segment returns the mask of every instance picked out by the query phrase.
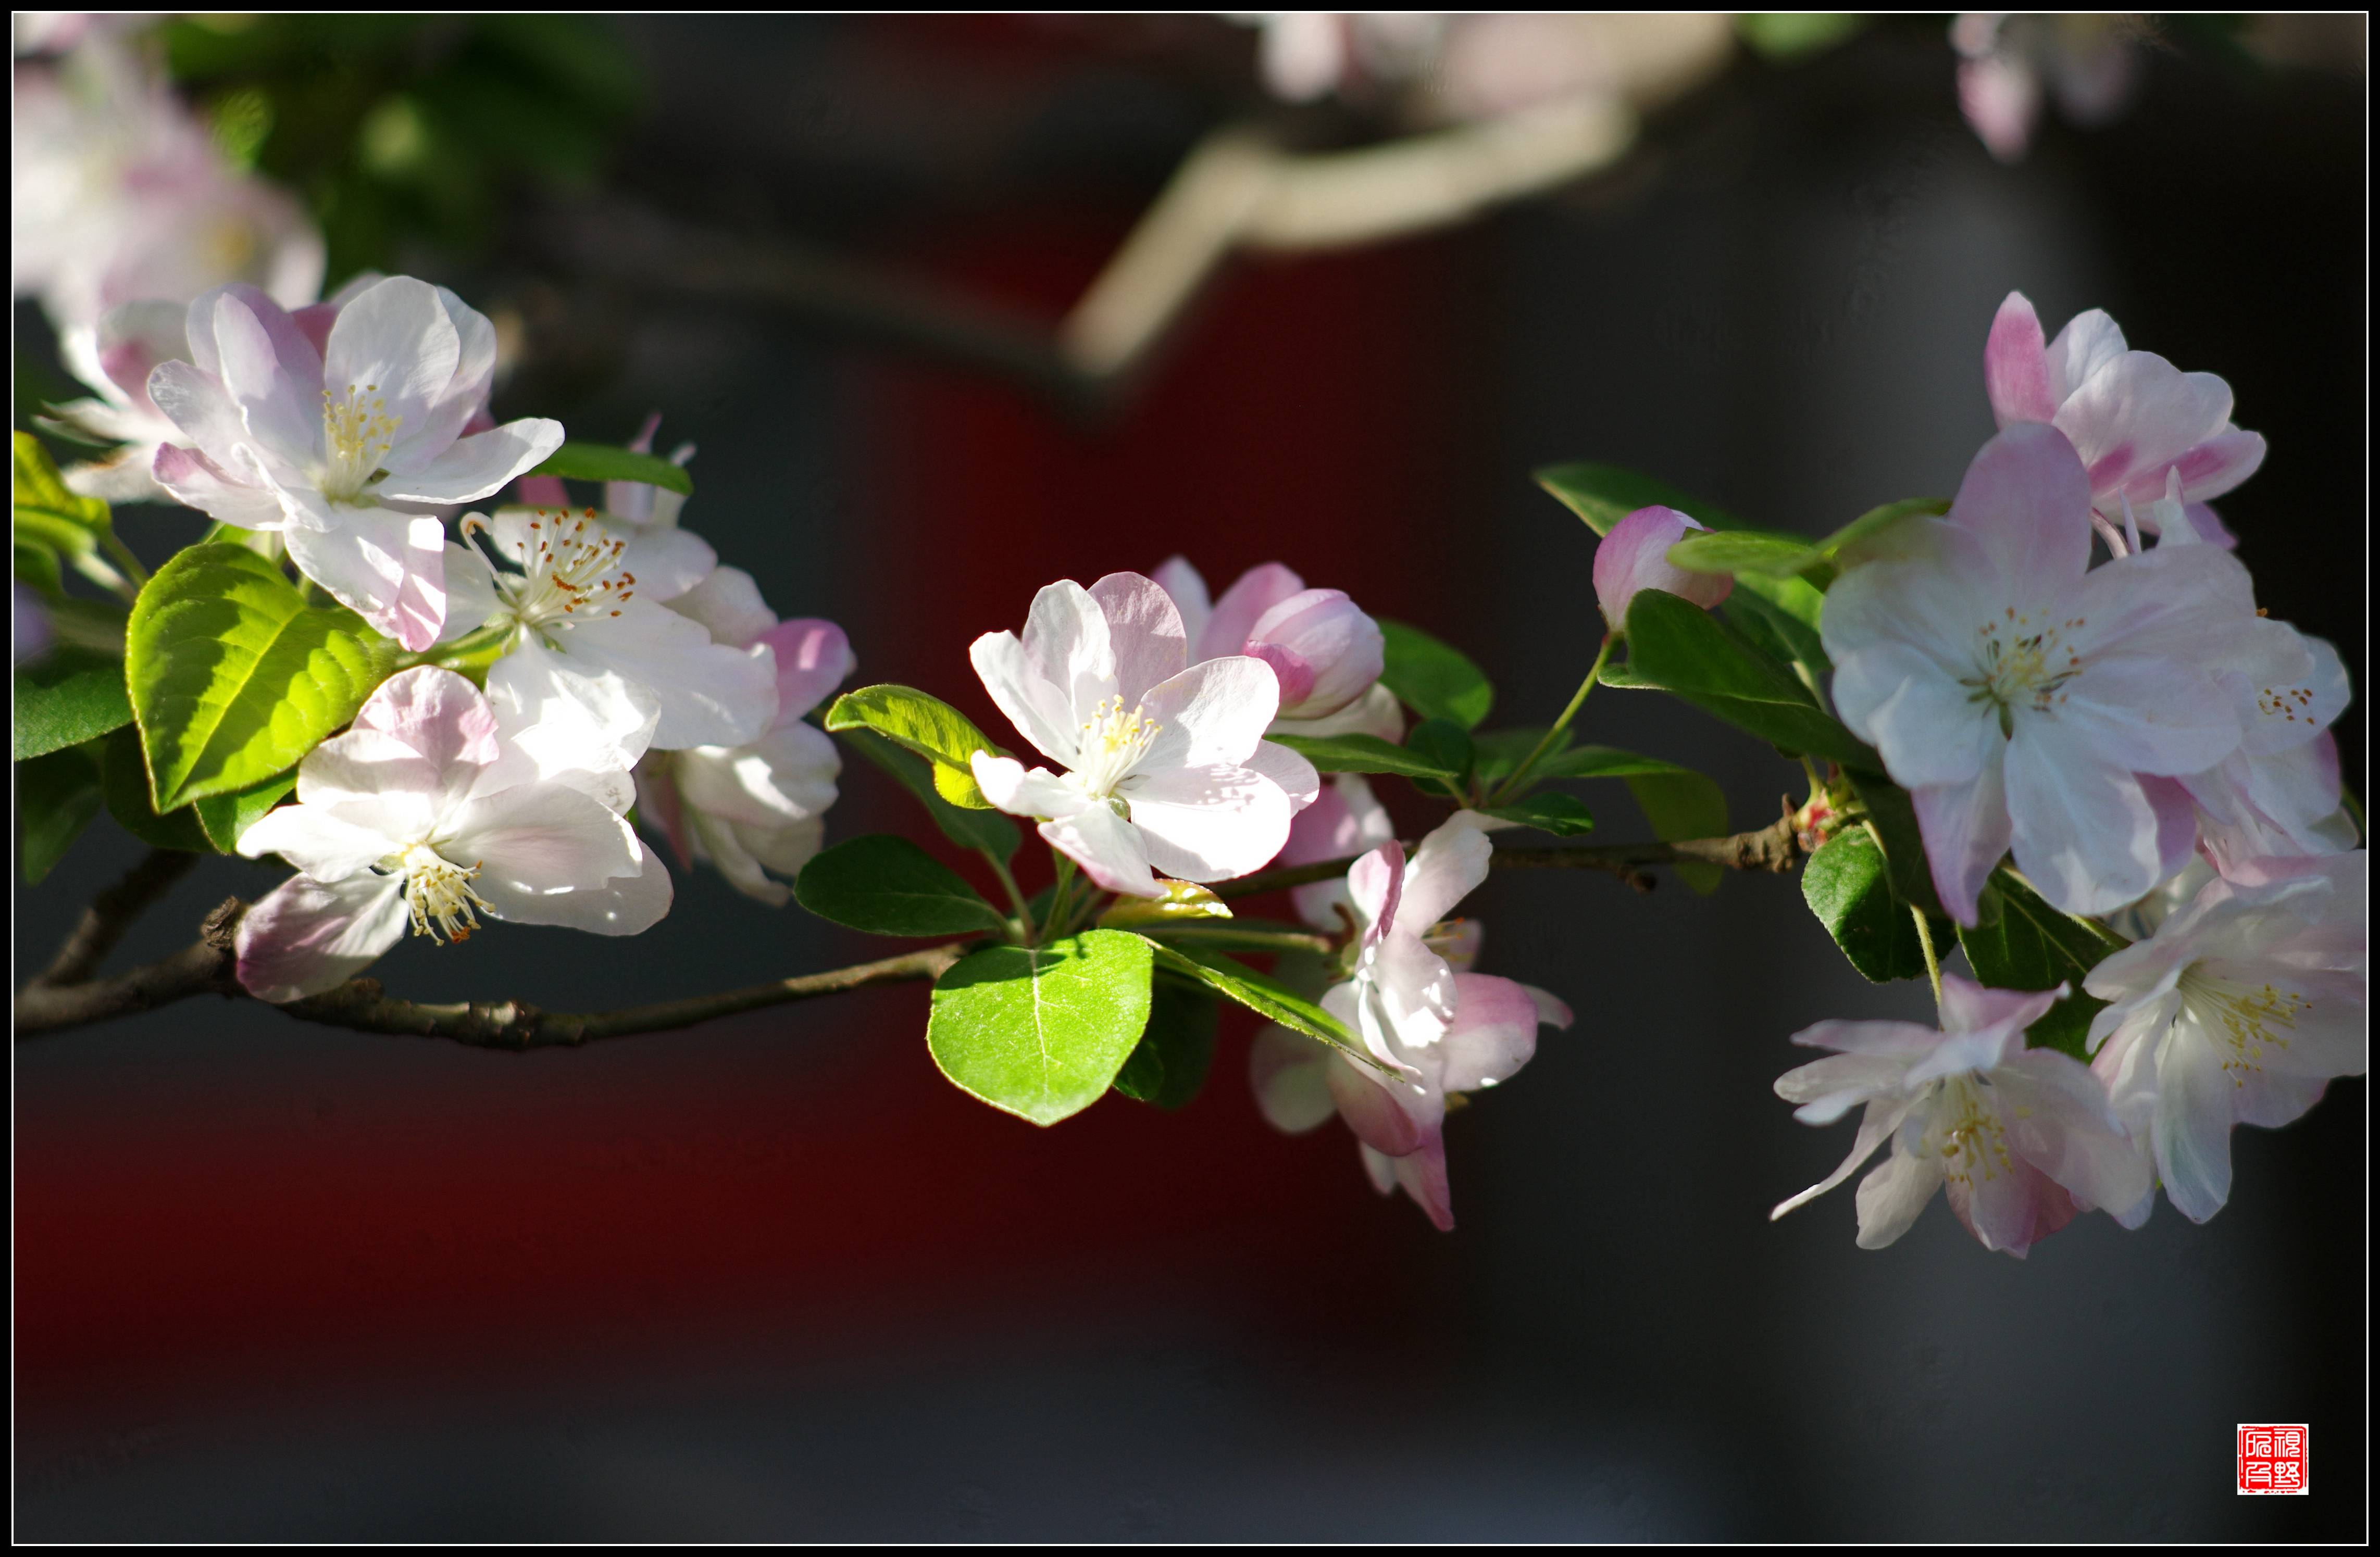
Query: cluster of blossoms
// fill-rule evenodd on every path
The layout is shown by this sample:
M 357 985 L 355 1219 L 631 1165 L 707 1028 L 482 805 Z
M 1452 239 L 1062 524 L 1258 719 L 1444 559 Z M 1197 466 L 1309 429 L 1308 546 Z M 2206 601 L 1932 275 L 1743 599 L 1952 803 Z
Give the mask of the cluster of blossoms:
M 1862 1246 L 1897 1239 L 1937 1186 L 1984 1246 L 2014 1253 L 2092 1208 L 2138 1226 L 2159 1183 L 2183 1214 L 2203 1222 L 2228 1198 L 2230 1128 L 2288 1123 L 2314 1104 L 2328 1080 L 2365 1070 L 2365 858 L 2342 800 L 2332 724 L 2350 695 L 2338 651 L 2265 615 L 2207 501 L 2245 479 L 2263 459 L 2264 441 L 2231 425 L 2228 387 L 2126 346 L 2112 320 L 2086 312 L 2047 342 L 2029 302 L 2012 294 L 1993 324 L 1985 354 L 1986 386 L 2002 430 L 1976 457 L 1944 518 L 1910 518 L 1867 547 L 1828 592 L 1822 627 L 1838 710 L 1912 799 L 1939 904 L 1964 929 L 1978 925 L 1988 882 L 2004 860 L 2054 909 L 2143 933 L 2088 970 L 2090 1064 L 2025 1043 L 2025 1031 L 2070 991 L 2006 992 L 1943 977 L 1941 1032 L 1894 1022 L 1821 1022 L 1794 1041 L 1837 1051 L 1777 1083 L 1805 1122 L 1825 1125 L 1865 1104 L 1853 1153 L 1828 1179 L 1778 1207 L 1779 1215 L 1842 1181 L 1888 1139 L 1893 1150 L 1857 1193 Z
M 1186 560 L 1039 590 L 1020 632 L 986 633 L 969 652 L 987 695 L 1041 761 L 1002 754 L 954 709 L 905 687 L 834 697 L 856 659 L 832 622 L 778 618 L 754 580 L 681 524 L 692 445 L 654 459 L 655 417 L 627 450 L 569 453 L 555 420 L 493 420 L 499 332 L 453 291 L 407 276 L 362 275 L 320 301 L 321 246 L 279 198 L 228 168 L 140 57 L 100 25 L 31 31 L 53 62 L 18 65 L 18 291 L 42 296 L 92 398 L 57 410 L 64 425 L 120 447 L 68 477 L 88 496 L 182 502 L 307 584 L 264 581 L 379 668 L 265 773 L 216 774 L 203 790 L 161 773 L 154 702 L 138 730 L 157 807 L 264 794 L 232 844 L 297 869 L 239 923 L 237 976 L 252 996 L 288 1004 L 333 991 L 408 935 L 457 943 L 495 920 L 635 935 L 668 912 L 673 880 L 638 828 L 751 899 L 886 934 L 967 934 L 937 987 L 929 1046 L 960 1086 L 1044 1124 L 1127 1083 L 1161 994 L 1232 998 L 1270 1018 L 1247 1056 L 1260 1112 L 1288 1132 L 1343 1119 L 1373 1184 L 1452 1225 L 1444 1118 L 1467 1095 L 1511 1080 L 1571 1009 L 1548 991 L 1475 972 L 1482 929 L 1451 914 L 1488 877 L 1500 828 L 1576 832 L 1585 807 L 1531 788 L 1552 778 L 1628 777 L 1664 839 L 1725 831 L 1708 779 L 1609 747 L 1569 749 L 1569 724 L 1597 680 L 1678 690 L 1646 622 L 1743 672 L 1704 706 L 1790 749 L 1833 755 L 1794 828 L 1821 856 L 1852 829 L 1937 984 L 1940 1025 L 1829 1020 L 1794 1036 L 1829 1053 L 1776 1084 L 1815 1126 L 1862 1110 L 1852 1154 L 1779 1215 L 1843 1182 L 1890 1143 L 1856 1194 L 1861 1245 L 1895 1241 L 1939 1189 L 1985 1247 L 2016 1253 L 2092 1209 L 2137 1227 L 2158 1189 L 2195 1221 L 2226 1203 L 2232 1126 L 2286 1124 L 2365 1063 L 2365 863 L 2330 730 L 2351 696 L 2338 651 L 2267 615 L 2215 508 L 2265 456 L 2221 380 L 2132 349 L 2105 313 L 2081 314 L 2052 337 L 2016 294 L 1989 328 L 1984 383 L 1999 428 L 1945 506 L 1900 505 L 1817 549 L 1785 537 L 1714 537 L 1680 508 L 1639 507 L 1610 525 L 1592 568 L 1607 634 L 1586 683 L 1551 728 L 1480 733 L 1490 689 L 1462 655 L 1269 562 L 1215 596 Z M 910 779 L 950 839 L 982 850 L 1014 914 L 902 839 L 823 844 L 842 764 L 822 722 Z M 1305 19 L 1268 34 L 1372 72 L 1543 21 Z M 2019 900 L 2090 946 L 2055 987 L 1993 988 L 1979 940 Z M 1454 812 L 1407 849 L 1364 774 L 1401 774 Z M 1278 866 L 1303 923 L 1236 922 L 1214 887 Z M 1802 593 L 1775 655 L 1700 613 L 1785 607 L 1780 578 Z M 1036 899 L 1009 873 L 1019 828 L 972 807 L 1030 820 L 1056 876 Z M 1948 919 L 1979 977 L 1941 971 L 1932 926 Z M 577 508 L 559 475 L 629 472 Z M 985 984 L 1048 979 L 1028 999 L 967 1004 Z M 138 591 L 133 623 L 191 602 L 151 599 L 171 565 Z M 1764 582 L 1715 557 L 1789 556 Z M 128 689 L 138 703 L 148 670 L 127 626 Z M 1224 950 L 1279 957 L 1260 973 Z

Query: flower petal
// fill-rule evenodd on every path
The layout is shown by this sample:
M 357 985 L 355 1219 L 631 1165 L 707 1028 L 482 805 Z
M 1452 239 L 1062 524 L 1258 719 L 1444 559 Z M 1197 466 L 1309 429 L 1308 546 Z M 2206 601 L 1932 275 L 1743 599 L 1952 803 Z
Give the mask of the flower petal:
M 1149 898 L 1161 897 L 1164 890 L 1151 875 L 1142 833 L 1104 804 L 1089 804 L 1067 816 L 1053 817 L 1041 823 L 1037 830 L 1046 841 L 1075 861 L 1100 888 L 1127 895 Z
M 1058 689 L 1070 728 L 1090 718 L 1097 705 L 1116 694 L 1116 659 L 1105 615 L 1090 594 L 1071 580 L 1061 580 L 1037 592 L 1021 639 L 1024 664 L 1037 681 Z
M 1907 1103 L 1899 1100 L 1878 1099 L 1867 1103 L 1852 1150 L 1840 1165 L 1825 1178 L 1774 1206 L 1768 1215 L 1773 1222 L 1836 1188 L 1850 1177 L 1897 1129 L 1907 1110 Z
M 1257 1033 L 1249 1050 L 1249 1076 L 1260 1113 L 1274 1129 L 1292 1135 L 1306 1132 L 1330 1119 L 1337 1109 L 1328 1083 L 1327 1068 L 1336 1063 L 1330 1050 L 1312 1039 L 1277 1025 L 1269 1025 Z
M 1191 645 L 1192 663 L 1242 654 L 1257 621 L 1275 605 L 1302 592 L 1305 585 L 1298 575 L 1280 563 L 1266 563 L 1246 572 L 1216 601 L 1198 637 Z
M 1906 1232 L 1943 1182 L 1944 1171 L 1939 1157 L 1905 1154 L 1896 1147 L 1893 1156 L 1861 1181 L 1856 1192 L 1856 1207 L 1859 1220 L 1858 1247 L 1870 1250 L 1889 1246 Z
M 1209 596 L 1202 576 L 1185 559 L 1177 554 L 1160 564 L 1149 576 L 1172 598 L 1184 626 L 1186 643 L 1194 652 L 1202 642 L 1204 630 L 1212 611 Z
M 2101 368 L 2125 353 L 2128 347 L 2120 329 L 2105 310 L 2094 308 L 2074 316 L 2049 344 L 2046 351 L 2052 402 L 2061 404 Z
M 1146 715 L 1160 724 L 1159 733 L 1135 768 L 1138 772 L 1220 765 L 1245 766 L 1277 712 L 1279 689 L 1273 671 L 1261 661 L 1244 655 L 1196 663 L 1149 690 L 1139 703 Z
M 652 602 L 629 597 L 610 614 L 550 622 L 544 627 L 564 657 L 584 670 L 613 671 L 657 696 L 661 713 L 651 740 L 654 749 L 670 750 L 700 745 L 737 746 L 749 742 L 771 725 L 776 715 L 775 671 L 771 653 L 761 648 L 740 649 L 713 642 L 699 623 Z
M 1130 806 L 1132 826 L 1141 833 L 1148 861 L 1157 869 L 1186 880 L 1210 883 L 1251 873 L 1272 860 L 1287 839 L 1293 811 L 1288 797 L 1274 781 L 1255 770 L 1221 763 L 1136 773 L 1117 790 Z
M 438 518 L 384 509 L 343 506 L 338 509 L 339 527 L 324 531 L 291 524 L 284 532 L 291 559 L 302 573 L 380 631 L 416 654 L 431 648 L 443 626 L 446 603 L 443 578 L 446 542 Z
M 2052 600 L 2085 573 L 2091 550 L 2091 489 L 2074 448 L 2056 428 L 2035 423 L 2015 423 L 1996 435 L 1972 461 L 1949 513 L 1949 523 L 1975 536 L 1991 560 L 1995 584 L 2020 610 Z M 1964 625 L 1945 622 L 1942 629 L 1955 634 Z
M 1998 427 L 2005 428 L 2014 422 L 2049 422 L 2056 411 L 2058 398 L 2052 394 L 2049 366 L 2043 328 L 2031 303 L 2019 292 L 2011 292 L 2000 306 L 1989 332 L 1985 355 L 1985 373 L 1987 394 Z
M 563 425 L 546 418 L 522 418 L 453 441 L 433 458 L 417 468 L 394 471 L 378 488 L 383 497 L 433 503 L 460 503 L 488 497 L 551 455 L 564 441 Z
M 823 619 L 796 619 L 781 623 L 759 636 L 772 650 L 776 670 L 780 725 L 800 718 L 827 698 L 856 670 L 856 658 L 843 628 Z
M 407 919 L 401 876 L 362 874 L 331 885 L 302 875 L 290 878 L 245 911 L 236 935 L 237 973 L 243 988 L 256 998 L 285 1004 L 336 987 L 375 960 L 403 937 Z
M 2156 1165 L 2168 1200 L 2191 1221 L 2204 1223 L 2220 1210 L 2228 1200 L 2231 1180 L 2229 1138 L 2233 1123 L 2233 1088 L 2211 1043 L 2183 1041 L 2179 1035 L 2163 1045 L 2156 1062 L 2156 1101 L 2152 1129 Z
M 1261 740 L 1242 765 L 1274 781 L 1289 798 L 1293 813 L 1301 814 L 1315 802 L 1321 792 L 1320 776 L 1309 760 L 1283 744 Z
M 158 447 L 151 469 L 152 477 L 176 501 L 206 513 L 212 520 L 248 529 L 269 532 L 285 529 L 288 520 L 278 497 L 269 489 L 237 480 L 198 452 L 169 443 Z
M 1079 762 L 1081 725 L 1063 688 L 1045 679 L 1027 665 L 1022 643 L 1014 633 L 984 634 L 970 646 L 970 661 L 996 706 L 1024 737 L 1051 761 L 1071 771 Z
M 2009 849 L 2013 833 L 2004 774 L 2009 747 L 2005 742 L 1990 752 L 1983 768 L 1967 783 L 1921 788 L 1910 791 L 1937 897 L 1953 920 L 1970 928 L 1977 924 L 1977 902 L 1985 882 Z
M 2050 903 L 2072 914 L 2109 913 L 2143 896 L 2162 879 L 2163 852 L 2159 815 L 2134 774 L 2101 756 L 2083 738 L 2052 718 L 2020 719 L 2006 759 L 2007 813 L 2010 827 L 2010 841 L 2019 867 Z
M 1423 839 L 1406 873 L 1398 925 L 1419 935 L 1448 916 L 1462 900 L 1485 882 L 1490 868 L 1491 844 L 1479 827 L 1477 814 L 1461 810 Z
M 2127 1139 L 2111 1112 L 2104 1086 L 2082 1063 L 2054 1050 L 2032 1049 L 2016 1056 L 1991 1076 L 2012 1149 L 2090 1207 L 2129 1212 L 2154 1188 L 2151 1162 Z
M 1138 573 L 1122 573 L 1102 576 L 1088 591 L 1105 616 L 1115 664 L 1116 694 L 1127 707 L 1141 703 L 1148 690 L 1183 670 L 1188 663 L 1186 635 L 1178 608 L 1161 586 Z
M 390 454 L 407 469 L 443 452 L 419 440 L 454 380 L 460 358 L 461 340 L 435 287 L 419 280 L 402 275 L 378 282 L 344 305 L 333 325 L 323 355 L 322 390 L 338 402 L 352 394 L 367 404 L 377 400 L 397 422 L 396 441 Z
M 1473 973 L 1455 973 L 1455 1012 L 1440 1041 L 1444 1066 L 1439 1083 L 1448 1092 L 1468 1092 L 1495 1085 L 1515 1074 L 1534 1055 L 1541 1012 L 1528 989 L 1512 980 Z
M 487 694 L 501 729 L 500 755 L 475 788 L 482 795 L 529 781 L 562 781 L 625 811 L 629 791 L 626 776 L 649 749 L 661 709 L 654 693 L 613 672 L 591 672 L 534 640 L 522 644 L 498 660 L 487 675 Z
M 2144 477 L 2154 481 L 2153 496 L 2162 492 L 2164 471 L 2194 446 L 2227 430 L 2232 404 L 2231 390 L 2218 376 L 2183 372 L 2156 354 L 2130 350 L 2096 369 L 2059 407 L 2054 425 L 2070 439 L 2087 469 L 2090 491 L 2113 495 Z
M 690 587 L 672 597 L 652 596 L 669 609 L 701 624 L 715 643 L 740 648 L 747 646 L 779 625 L 778 617 L 764 602 L 756 581 L 743 569 L 719 565 Z
M 1026 769 L 1016 760 L 979 751 L 972 754 L 972 770 L 979 788 L 995 807 L 1011 815 L 1048 818 L 1069 816 L 1096 804 L 1078 789 L 1046 768 Z

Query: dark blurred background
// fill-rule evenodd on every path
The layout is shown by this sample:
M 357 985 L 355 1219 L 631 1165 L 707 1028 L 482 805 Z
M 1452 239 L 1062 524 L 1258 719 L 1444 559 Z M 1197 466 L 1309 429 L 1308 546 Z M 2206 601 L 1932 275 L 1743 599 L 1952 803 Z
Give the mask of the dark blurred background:
M 970 1103 L 932 1070 L 917 987 L 895 987 L 574 1052 L 515 1056 L 289 1023 L 254 1006 L 195 1003 L 16 1048 L 17 1534 L 27 1539 L 2362 1539 L 2365 1522 L 2365 1087 L 2348 1080 L 2296 1127 L 2237 1132 L 2233 1203 L 2204 1228 L 2163 1207 L 2138 1234 L 2087 1217 L 2017 1261 L 1982 1251 L 1938 1204 L 1892 1249 L 1857 1250 L 1849 1188 L 1774 1225 L 1766 1210 L 1837 1163 L 1850 1132 L 1803 1129 L 1769 1088 L 1821 1017 L 1926 1016 L 1923 988 L 1862 984 L 1780 877 L 1638 896 L 1603 875 L 1499 875 L 1470 906 L 1488 928 L 1484 969 L 1552 987 L 1579 1012 L 1522 1076 L 1450 1123 L 1457 1232 L 1372 1194 L 1340 1126 L 1286 1140 L 1256 1116 L 1232 1018 L 1206 1093 L 1179 1116 L 1114 1098 L 1046 1133 Z M 491 216 L 498 240 L 441 248 L 403 219 L 334 240 L 334 276 L 367 258 L 449 280 L 528 342 L 498 413 L 559 415 L 577 437 L 622 441 L 650 408 L 700 449 L 686 523 L 758 577 L 775 609 L 844 622 L 867 679 L 924 685 L 993 725 L 964 646 L 1020 620 L 1036 586 L 1189 554 L 1215 586 L 1269 559 L 1467 647 L 1496 680 L 1505 723 L 1548 718 L 1593 653 L 1592 537 L 1527 473 L 1575 457 L 1633 465 L 1770 526 L 1822 533 L 1879 501 L 1949 490 L 1992 427 L 1979 362 L 1993 309 L 2021 287 L 2050 323 L 2105 306 L 2138 345 L 2228 379 L 2271 458 L 2222 508 L 2268 607 L 2363 660 L 2364 85 L 2360 74 L 2257 66 L 2216 47 L 2152 46 L 2130 114 L 2095 131 L 2046 124 L 2022 164 L 1996 163 L 1960 120 L 1939 23 L 1887 24 L 1788 66 L 1745 59 L 1662 113 L 1617 170 L 1427 239 L 1230 267 L 1142 384 L 1088 412 L 1002 372 L 832 329 L 832 312 L 702 271 L 722 248 L 849 262 L 1043 327 L 1070 308 L 1190 145 L 1234 105 L 1208 54 L 1246 77 L 1249 41 L 1001 20 L 622 20 L 632 80 L 600 158 Z M 589 1008 L 721 988 L 876 954 L 863 938 L 747 902 L 707 872 L 680 875 L 674 914 L 631 944 L 507 926 L 453 949 L 408 944 L 375 971 L 405 994 Z M 1587 706 L 1585 738 L 1661 754 L 1720 776 L 1740 827 L 1768 819 L 1797 770 L 1680 704 L 1605 691 Z M 140 850 L 104 821 L 16 906 L 20 969 Z M 2311 1498 L 2235 1498 L 2231 1432 L 2245 1419 L 2318 1427 Z M 264 866 L 210 860 L 137 931 L 119 960 L 162 955 L 221 897 L 267 888 Z M 866 768 L 849 771 L 830 836 L 919 826 Z M 118 527 L 152 559 L 196 535 L 188 513 L 128 509 Z M 2362 704 L 2338 727 L 2350 786 L 2364 776 Z M 1640 825 L 1620 794 L 1588 793 L 1612 839 Z

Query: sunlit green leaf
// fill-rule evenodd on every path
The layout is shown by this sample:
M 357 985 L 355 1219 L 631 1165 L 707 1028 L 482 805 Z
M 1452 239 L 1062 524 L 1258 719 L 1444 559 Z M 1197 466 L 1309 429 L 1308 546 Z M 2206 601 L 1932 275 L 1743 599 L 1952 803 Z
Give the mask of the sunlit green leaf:
M 896 684 L 879 684 L 843 694 L 828 708 L 823 723 L 831 732 L 865 727 L 932 762 L 935 791 L 947 802 L 971 810 L 991 809 L 974 778 L 970 758 L 978 751 L 1006 754 L 955 709 L 925 693 Z
M 1383 634 L 1385 664 L 1380 682 L 1421 717 L 1446 719 L 1467 730 L 1476 727 L 1493 707 L 1494 689 L 1478 667 L 1458 650 L 1411 626 L 1383 619 L 1378 624 Z
M 528 474 L 593 481 L 624 481 L 649 484 L 687 496 L 693 492 L 693 482 L 686 467 L 666 459 L 622 448 L 568 440 Z
M 1038 1125 L 1050 1125 L 1088 1106 L 1107 1091 L 1146 1030 L 1150 1011 L 1154 944 L 1130 932 L 1096 929 L 1041 947 L 990 946 L 965 957 L 936 981 L 927 1037 L 935 1063 L 954 1084 L 988 1104 Z

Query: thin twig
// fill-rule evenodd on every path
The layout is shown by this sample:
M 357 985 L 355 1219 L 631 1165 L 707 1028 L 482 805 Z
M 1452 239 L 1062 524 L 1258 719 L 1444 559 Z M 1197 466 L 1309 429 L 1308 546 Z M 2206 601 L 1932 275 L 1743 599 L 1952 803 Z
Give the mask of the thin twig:
M 880 960 L 704 996 L 596 1013 L 548 1012 L 522 1001 L 430 1004 L 390 998 L 376 980 L 362 979 L 278 1008 L 298 1020 L 373 1032 L 442 1038 L 477 1046 L 515 1049 L 577 1046 L 595 1040 L 689 1027 L 715 1018 L 880 984 L 937 979 L 968 951 L 970 942 L 953 942 Z M 18 1039 L 80 1027 L 205 994 L 244 998 L 235 976 L 234 931 L 246 906 L 235 898 L 212 911 L 192 947 L 109 980 L 58 985 L 36 980 L 15 998 L 15 1026 Z M 1653 885 L 1640 867 L 1687 863 L 1713 863 L 1739 870 L 1791 871 L 1803 854 L 1790 815 L 1762 829 L 1718 838 L 1609 846 L 1497 847 L 1490 863 L 1500 868 L 1593 869 L 1610 873 L 1644 891 Z M 1347 871 L 1354 857 L 1267 872 L 1216 886 L 1218 896 L 1243 897 L 1330 878 Z
M 680 1029 L 721 1017 L 880 984 L 936 979 L 969 949 L 966 943 L 948 943 L 885 960 L 703 996 L 595 1013 L 551 1012 L 520 1001 L 427 1004 L 387 997 L 378 981 L 358 978 L 332 991 L 277 1008 L 298 1020 L 379 1033 L 443 1038 L 475 1046 L 518 1050 L 576 1046 L 600 1039 Z M 16 996 L 16 1035 L 25 1038 L 115 1019 L 203 994 L 245 997 L 235 975 L 234 933 L 246 905 L 234 898 L 210 914 L 198 942 L 173 956 L 110 980 L 57 987 L 36 983 Z
M 39 985 L 71 985 L 88 982 L 137 918 L 189 872 L 199 859 L 197 853 L 153 848 L 115 885 L 97 894 L 48 967 L 32 982 Z

